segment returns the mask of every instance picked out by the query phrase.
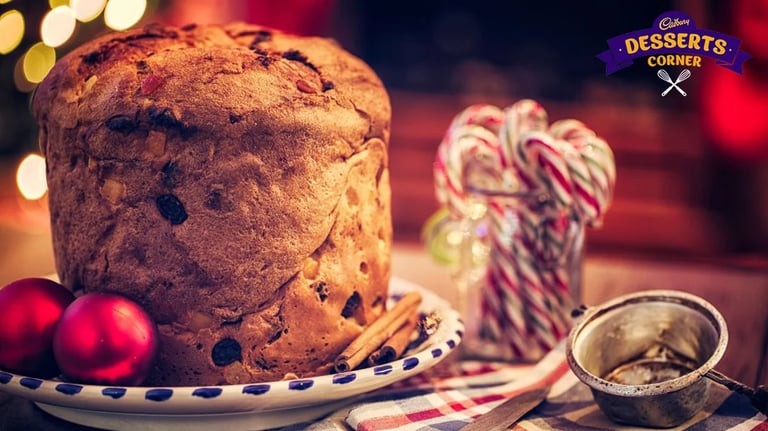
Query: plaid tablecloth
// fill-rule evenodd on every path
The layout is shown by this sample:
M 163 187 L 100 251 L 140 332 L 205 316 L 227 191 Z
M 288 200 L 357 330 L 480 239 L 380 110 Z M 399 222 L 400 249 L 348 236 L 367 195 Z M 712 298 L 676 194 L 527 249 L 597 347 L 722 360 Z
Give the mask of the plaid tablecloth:
M 361 431 L 397 430 L 428 431 L 435 430 L 446 431 L 457 430 L 510 397 L 542 384 L 552 384 L 547 400 L 514 425 L 513 430 L 591 430 L 648 430 L 618 425 L 605 418 L 593 400 L 589 388 L 578 380 L 568 367 L 563 349 L 557 348 L 535 365 L 517 365 L 471 361 L 453 361 L 449 358 L 431 370 L 373 393 L 317 422 L 286 427 L 282 431 L 308 430 L 317 431 L 353 429 Z M 716 384 L 712 384 L 709 400 L 702 411 L 686 423 L 672 430 L 711 431 L 768 431 L 768 418 L 751 407 L 747 398 L 731 392 Z

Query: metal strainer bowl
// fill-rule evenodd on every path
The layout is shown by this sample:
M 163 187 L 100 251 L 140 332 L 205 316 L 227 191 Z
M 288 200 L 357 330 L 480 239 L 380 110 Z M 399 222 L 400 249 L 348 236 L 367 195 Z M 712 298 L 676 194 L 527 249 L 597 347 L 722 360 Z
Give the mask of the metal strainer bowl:
M 716 308 L 701 298 L 684 292 L 669 290 L 651 290 L 619 297 L 596 307 L 587 308 L 583 317 L 572 330 L 567 341 L 566 353 L 569 365 L 577 377 L 591 388 L 595 402 L 608 417 L 616 422 L 651 427 L 672 427 L 683 423 L 699 411 L 707 401 L 710 381 L 705 378 L 723 356 L 728 340 L 726 322 Z

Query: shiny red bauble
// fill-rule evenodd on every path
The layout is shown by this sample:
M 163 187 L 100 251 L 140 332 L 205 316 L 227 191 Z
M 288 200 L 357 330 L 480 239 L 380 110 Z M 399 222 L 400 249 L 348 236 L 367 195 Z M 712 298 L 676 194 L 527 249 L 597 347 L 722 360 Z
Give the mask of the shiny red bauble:
M 54 336 L 53 345 L 55 357 L 63 375 L 70 380 L 83 383 L 111 385 L 139 385 L 145 380 L 154 363 L 158 350 L 158 336 L 155 324 L 142 307 L 129 299 L 116 294 L 98 292 L 86 294 L 76 299 L 66 310 L 62 316 Z
M 13 282 L 0 289 L 0 369 L 20 374 L 44 378 L 50 378 L 58 374 L 52 348 L 52 342 L 56 326 L 66 307 L 75 299 L 72 293 L 59 283 L 43 278 L 24 278 Z

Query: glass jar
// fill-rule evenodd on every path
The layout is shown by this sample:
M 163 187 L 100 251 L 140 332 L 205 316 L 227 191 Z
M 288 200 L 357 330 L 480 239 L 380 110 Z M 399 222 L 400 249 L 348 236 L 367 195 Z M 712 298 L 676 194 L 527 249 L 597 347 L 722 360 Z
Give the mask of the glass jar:
M 512 192 L 468 185 L 467 210 L 460 218 L 454 217 L 449 228 L 459 233 L 457 264 L 452 268 L 452 278 L 458 291 L 458 307 L 464 319 L 466 329 L 462 345 L 463 357 L 510 361 L 536 361 L 566 336 L 571 327 L 571 312 L 580 302 L 585 226 L 569 208 L 560 208 L 545 192 Z

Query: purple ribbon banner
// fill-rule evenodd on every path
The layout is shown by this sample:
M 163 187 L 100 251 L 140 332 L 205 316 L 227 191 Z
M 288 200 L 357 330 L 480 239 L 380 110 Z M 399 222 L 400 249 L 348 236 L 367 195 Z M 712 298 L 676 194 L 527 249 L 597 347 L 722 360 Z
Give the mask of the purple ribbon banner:
M 709 57 L 715 59 L 717 65 L 741 74 L 743 62 L 752 56 L 740 49 L 741 42 L 738 38 L 714 31 L 703 29 L 697 29 L 690 18 L 686 14 L 671 12 L 657 17 L 654 27 L 635 31 L 611 38 L 607 42 L 610 49 L 600 53 L 596 56 L 606 64 L 606 76 L 630 66 L 636 58 L 658 55 L 671 54 L 683 54 Z M 684 24 L 670 26 L 669 22 L 678 22 L 682 16 Z M 671 17 L 678 17 L 674 21 Z

